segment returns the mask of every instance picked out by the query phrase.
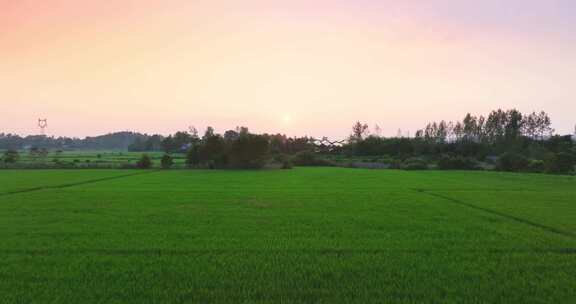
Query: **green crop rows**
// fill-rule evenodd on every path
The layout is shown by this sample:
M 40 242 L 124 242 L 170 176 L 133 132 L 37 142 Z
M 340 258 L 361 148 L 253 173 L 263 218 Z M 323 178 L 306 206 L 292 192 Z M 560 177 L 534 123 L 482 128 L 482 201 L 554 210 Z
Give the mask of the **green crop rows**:
M 576 181 L 574 177 L 484 172 L 417 172 L 331 168 L 300 168 L 292 170 L 231 171 L 176 170 L 172 171 L 94 170 L 0 170 L 0 303 L 205 303 L 209 302 L 284 303 L 320 302 L 327 303 L 576 303 Z

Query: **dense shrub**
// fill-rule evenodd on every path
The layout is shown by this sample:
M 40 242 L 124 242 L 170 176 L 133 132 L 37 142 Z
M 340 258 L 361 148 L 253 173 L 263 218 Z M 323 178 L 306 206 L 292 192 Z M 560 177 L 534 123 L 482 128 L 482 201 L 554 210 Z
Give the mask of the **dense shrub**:
M 5 151 L 3 155 L 2 160 L 4 163 L 9 164 L 16 163 L 19 159 L 19 153 L 15 150 L 7 150 L 9 151 Z
M 283 154 L 276 154 L 275 156 L 274 154 L 273 161 L 276 163 L 281 165 L 281 169 L 291 169 L 293 168 L 293 164 L 291 159 L 289 155 Z
M 286 159 L 282 161 L 281 169 L 291 169 L 293 168 L 293 164 L 291 160 L 290 159 Z
M 251 169 L 256 169 L 264 167 L 264 166 L 268 160 L 269 148 L 268 140 L 264 136 L 246 133 L 240 133 L 236 139 L 231 142 L 227 153 L 230 166 L 234 168 Z
M 304 151 L 297 153 L 293 158 L 293 163 L 298 166 L 313 166 L 316 161 L 316 156 L 313 152 L 309 151 Z
M 164 154 L 162 158 L 161 159 L 161 167 L 164 169 L 169 169 L 173 166 L 174 162 L 172 156 L 171 156 L 168 154 Z
M 475 159 L 467 157 L 459 156 L 455 156 L 444 155 L 438 162 L 438 168 L 442 170 L 473 170 L 478 169 L 478 165 Z
M 545 171 L 545 162 L 541 160 L 530 160 L 529 164 L 528 165 L 528 171 L 534 173 L 541 173 Z
M 225 168 L 228 162 L 228 158 L 226 152 L 226 143 L 221 135 L 210 135 L 203 139 L 203 143 L 199 148 L 199 157 L 200 163 L 206 164 L 210 169 L 221 168 Z
M 143 154 L 139 160 L 136 164 L 137 168 L 142 169 L 147 169 L 151 168 L 153 164 L 151 159 L 147 154 Z
M 389 168 L 392 169 L 402 169 L 402 161 L 395 159 L 394 159 L 389 162 Z
M 386 164 L 390 164 L 394 162 L 396 160 L 392 158 L 387 156 L 385 156 L 380 159 L 379 158 L 379 162 Z
M 402 169 L 407 170 L 427 170 L 428 166 L 427 162 L 421 159 L 417 158 L 410 158 L 405 160 L 402 164 Z
M 302 151 L 296 154 L 295 154 L 292 160 L 293 164 L 297 166 L 333 166 L 335 165 L 331 162 L 325 159 L 319 157 L 314 153 L 311 151 Z
M 547 156 L 544 164 L 545 172 L 550 173 L 561 174 L 565 174 L 572 173 L 576 164 L 576 160 L 575 160 L 574 156 L 568 153 L 561 152 L 559 153 L 552 153 Z
M 186 158 L 185 162 L 188 167 L 195 167 L 199 165 L 200 163 L 200 154 L 199 152 L 200 150 L 198 145 L 192 145 L 189 149 L 186 154 Z
M 516 172 L 521 171 L 528 171 L 529 161 L 525 156 L 515 153 L 504 153 L 497 159 L 496 169 L 502 171 Z

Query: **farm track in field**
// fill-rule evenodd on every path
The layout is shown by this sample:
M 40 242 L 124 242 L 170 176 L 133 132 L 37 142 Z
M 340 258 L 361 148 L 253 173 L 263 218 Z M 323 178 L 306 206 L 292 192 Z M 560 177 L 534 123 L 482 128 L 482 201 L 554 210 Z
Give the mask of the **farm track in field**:
M 158 172 L 160 170 L 155 170 L 151 171 L 147 171 L 135 173 L 121 175 L 102 178 L 87 180 L 78 182 L 61 184 L 60 185 L 42 186 L 13 191 L 6 192 L 0 193 L 0 197 L 32 192 L 41 191 L 41 190 L 58 189 L 68 188 L 78 186 L 113 180 L 130 177 Z
M 535 248 L 533 249 L 490 249 L 480 250 L 468 249 L 445 250 L 411 249 L 264 249 L 187 249 L 180 250 L 168 249 L 93 249 L 71 250 L 54 249 L 38 250 L 0 250 L 0 254 L 47 256 L 78 255 L 95 254 L 95 255 L 126 256 L 142 255 L 143 256 L 192 256 L 215 255 L 225 255 L 229 256 L 247 254 L 252 255 L 276 253 L 292 255 L 313 254 L 343 256 L 357 254 L 384 254 L 389 253 L 400 254 L 440 254 L 465 253 L 476 254 L 480 252 L 491 254 L 520 254 L 524 253 L 576 255 L 576 248 L 540 249 Z
M 428 190 L 418 189 L 413 189 L 414 191 L 445 200 L 458 205 L 463 206 L 495 215 L 520 223 L 544 230 L 548 232 L 553 233 L 572 238 L 576 239 L 576 234 L 539 223 L 519 217 L 506 213 L 482 207 L 457 199 L 444 195 L 432 192 Z

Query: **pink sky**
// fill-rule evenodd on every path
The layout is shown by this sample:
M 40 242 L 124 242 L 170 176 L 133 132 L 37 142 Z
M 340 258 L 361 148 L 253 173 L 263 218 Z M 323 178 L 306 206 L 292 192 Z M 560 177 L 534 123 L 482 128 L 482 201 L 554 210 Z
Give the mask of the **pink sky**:
M 550 113 L 556 129 L 563 133 L 572 132 L 576 119 L 576 6 L 569 0 L 546 1 L 526 0 L 495 1 L 431 0 L 286 1 L 265 0 L 112 0 L 90 1 L 62 0 L 0 0 L 0 133 L 37 134 L 36 119 L 49 118 L 48 135 L 87 136 L 122 130 L 167 134 L 193 126 L 202 129 L 209 124 L 221 132 L 242 124 L 257 132 L 279 132 L 296 135 L 344 137 L 355 120 L 379 125 L 385 135 L 395 135 L 398 129 L 413 132 L 430 120 L 458 120 L 467 112 L 485 114 L 493 108 L 517 108 L 522 111 L 545 110 Z

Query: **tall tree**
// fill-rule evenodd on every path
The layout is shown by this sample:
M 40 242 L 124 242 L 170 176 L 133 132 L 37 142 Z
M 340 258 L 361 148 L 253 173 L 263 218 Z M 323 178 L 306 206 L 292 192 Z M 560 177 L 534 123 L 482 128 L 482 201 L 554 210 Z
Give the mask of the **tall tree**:
M 539 118 L 537 113 L 533 111 L 530 115 L 525 115 L 523 119 L 522 130 L 522 134 L 527 137 L 531 139 L 536 139 L 538 132 L 538 122 Z
M 367 134 L 368 132 L 368 128 L 369 128 L 367 124 L 363 124 L 359 121 L 358 121 L 353 125 L 352 129 L 352 133 L 350 136 L 350 141 L 353 142 L 358 142 L 362 140 Z
M 480 115 L 477 120 L 476 128 L 475 132 L 475 136 L 478 141 L 481 142 L 485 139 L 485 122 L 486 120 L 484 116 Z
M 225 131 L 223 136 L 225 141 L 228 142 L 234 141 L 235 140 L 239 137 L 239 133 L 237 131 L 233 130 L 228 130 L 226 131 Z
M 445 143 L 447 138 L 448 132 L 448 126 L 447 124 L 443 119 L 438 125 L 436 132 L 436 142 L 439 143 Z
M 196 167 L 200 164 L 201 159 L 200 158 L 200 144 L 198 143 L 194 143 L 187 152 L 186 154 L 186 158 L 185 162 L 186 164 L 189 168 Z
M 507 120 L 508 117 L 506 113 L 500 109 L 491 112 L 486 120 L 485 125 L 485 133 L 488 140 L 493 143 L 500 139 L 504 138 L 506 130 Z
M 549 137 L 553 134 L 554 130 L 551 126 L 551 120 L 547 113 L 543 111 L 542 111 L 538 114 L 537 123 L 537 138 L 541 140 L 545 138 Z
M 218 166 L 222 166 L 226 165 L 227 161 L 226 156 L 226 144 L 222 136 L 218 134 L 212 132 L 211 135 L 206 133 L 201 144 L 199 151 L 200 162 L 208 163 L 210 167 Z
M 468 113 L 463 120 L 463 129 L 464 139 L 467 141 L 473 141 L 477 138 L 475 138 L 477 127 L 477 120 L 475 116 L 473 116 L 469 113 Z
M 428 123 L 425 129 L 424 133 L 424 137 L 426 141 L 431 142 L 435 141 L 436 139 L 437 134 L 438 126 L 436 122 L 432 123 Z
M 215 135 L 215 131 L 213 127 L 209 126 L 208 126 L 205 131 L 204 136 L 203 134 L 202 140 L 204 141 L 214 136 Z
M 460 141 L 462 139 L 464 132 L 463 124 L 462 123 L 458 121 L 459 122 L 456 122 L 453 128 L 453 133 L 456 141 Z
M 506 113 L 505 136 L 507 140 L 514 140 L 520 137 L 522 128 L 523 119 L 523 115 L 519 111 L 515 109 L 510 109 Z

